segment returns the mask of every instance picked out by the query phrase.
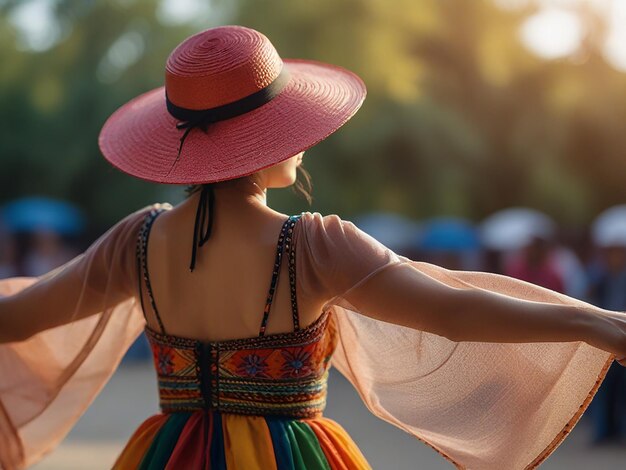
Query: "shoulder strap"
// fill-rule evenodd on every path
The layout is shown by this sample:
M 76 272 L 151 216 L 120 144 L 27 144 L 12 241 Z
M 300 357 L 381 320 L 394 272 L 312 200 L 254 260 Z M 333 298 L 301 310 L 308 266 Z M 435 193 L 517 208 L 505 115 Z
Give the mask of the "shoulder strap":
M 296 294 L 296 266 L 295 249 L 293 241 L 293 228 L 296 222 L 300 219 L 301 215 L 296 215 L 287 234 L 286 243 L 285 247 L 288 251 L 289 261 L 289 272 L 290 284 L 291 302 L 294 330 L 299 330 L 300 328 Z
M 293 227 L 300 216 L 290 216 L 284 223 L 280 231 L 273 271 L 266 303 L 261 324 L 259 336 L 264 336 L 271 306 L 280 272 L 283 252 L 285 247 L 289 250 L 290 256 L 290 281 L 292 293 L 292 312 L 294 320 L 294 328 L 299 330 L 299 324 L 297 310 L 297 306 L 295 302 L 295 263 L 294 266 L 294 273 L 292 276 L 291 259 L 293 259 L 291 252 Z
M 157 309 L 150 281 L 148 269 L 147 250 L 149 236 L 152 225 L 160 213 L 166 209 L 153 209 L 146 215 L 139 234 L 137 242 L 137 266 L 139 294 L 142 310 L 147 321 L 147 316 L 143 300 L 141 280 L 143 276 L 148 293 L 151 305 L 160 328 L 162 334 L 165 334 L 165 329 L 161 318 Z

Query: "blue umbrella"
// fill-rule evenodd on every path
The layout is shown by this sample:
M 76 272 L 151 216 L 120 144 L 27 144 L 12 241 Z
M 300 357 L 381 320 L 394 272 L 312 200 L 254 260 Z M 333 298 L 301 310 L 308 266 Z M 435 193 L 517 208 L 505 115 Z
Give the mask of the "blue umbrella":
M 442 217 L 433 219 L 423 225 L 423 230 L 418 244 L 419 248 L 425 251 L 448 252 L 464 252 L 480 249 L 480 241 L 476 230 L 471 223 L 463 219 L 450 217 Z
M 85 224 L 83 216 L 77 208 L 66 202 L 40 197 L 29 197 L 16 200 L 6 204 L 2 209 L 1 214 L 4 223 L 8 231 L 15 232 L 31 232 L 43 230 L 55 232 L 62 235 L 74 235 L 80 233 L 83 229 Z

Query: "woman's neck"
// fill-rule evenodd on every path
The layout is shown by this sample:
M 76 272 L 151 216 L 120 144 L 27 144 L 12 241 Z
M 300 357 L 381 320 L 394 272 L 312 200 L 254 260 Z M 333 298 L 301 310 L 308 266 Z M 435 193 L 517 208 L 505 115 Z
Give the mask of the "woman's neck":
M 215 203 L 224 210 L 237 212 L 242 214 L 251 210 L 255 212 L 260 209 L 267 210 L 267 189 L 252 178 L 239 178 L 239 179 L 220 182 L 214 184 L 213 189 L 215 197 Z M 201 192 L 202 191 L 198 190 L 178 205 L 180 209 L 180 213 L 188 213 L 190 217 L 196 213 Z
M 256 205 L 261 204 L 267 207 L 267 189 L 259 182 L 251 178 L 241 178 L 220 182 L 213 186 L 216 199 L 219 198 L 226 202 L 237 204 L 252 204 Z

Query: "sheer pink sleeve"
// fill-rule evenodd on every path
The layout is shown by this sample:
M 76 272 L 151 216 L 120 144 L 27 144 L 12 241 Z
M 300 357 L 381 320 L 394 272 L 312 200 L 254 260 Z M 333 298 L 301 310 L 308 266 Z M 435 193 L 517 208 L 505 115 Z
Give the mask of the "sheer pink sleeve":
M 354 386 L 372 413 L 409 433 L 433 448 L 460 469 L 534 469 L 558 447 L 586 409 L 614 359 L 613 355 L 582 342 L 491 343 L 483 342 L 455 342 L 439 334 L 437 325 L 431 333 L 399 324 L 412 309 L 416 315 L 432 314 L 430 325 L 436 325 L 436 314 L 409 295 L 406 287 L 415 277 L 415 271 L 444 285 L 466 289 L 486 290 L 514 298 L 554 304 L 588 305 L 570 297 L 505 276 L 478 272 L 452 271 L 397 255 L 350 223 L 333 216 L 305 213 L 297 240 L 300 259 L 297 269 L 303 296 L 320 295 L 334 315 L 339 334 L 339 343 L 332 363 Z M 402 288 L 390 286 L 381 273 L 397 270 L 393 276 L 407 276 Z
M 64 265 L 39 278 L 13 278 L 0 280 L 0 337 L 13 342 L 0 344 L 0 462 L 2 469 L 16 469 L 33 464 L 60 442 L 93 400 L 115 370 L 125 352 L 142 330 L 144 320 L 135 295 L 137 283 L 135 259 L 136 238 L 145 215 L 157 204 L 134 212 L 113 226 L 83 253 Z

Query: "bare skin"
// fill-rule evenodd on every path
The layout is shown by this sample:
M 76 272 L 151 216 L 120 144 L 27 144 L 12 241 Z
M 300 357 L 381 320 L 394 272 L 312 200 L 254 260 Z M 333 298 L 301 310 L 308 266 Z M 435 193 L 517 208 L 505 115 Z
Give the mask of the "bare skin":
M 289 159 L 244 178 L 218 183 L 215 187 L 214 223 L 209 243 L 200 248 L 195 270 L 191 273 L 188 268 L 192 246 L 192 232 L 199 195 L 195 194 L 158 218 L 153 225 L 148 252 L 150 276 L 158 310 L 169 334 L 215 341 L 255 336 L 258 332 L 271 276 L 276 244 L 281 226 L 288 216 L 267 207 L 267 189 L 288 187 L 295 182 L 297 166 L 302 162 L 302 153 Z M 281 272 L 266 333 L 292 331 L 288 276 Z M 324 298 L 312 305 L 299 304 L 299 312 L 303 326 L 313 322 L 320 314 Z M 147 308 L 149 327 L 158 328 L 151 309 Z

